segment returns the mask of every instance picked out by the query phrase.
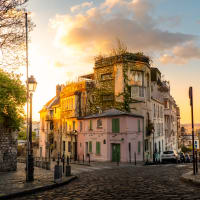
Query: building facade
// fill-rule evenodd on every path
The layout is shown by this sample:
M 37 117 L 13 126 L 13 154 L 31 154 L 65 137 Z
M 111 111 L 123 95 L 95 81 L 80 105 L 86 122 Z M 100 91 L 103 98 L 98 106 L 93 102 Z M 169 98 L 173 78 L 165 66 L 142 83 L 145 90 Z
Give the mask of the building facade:
M 81 160 L 84 156 L 86 159 L 89 153 L 91 161 L 102 161 L 125 162 L 134 162 L 135 160 L 139 161 L 143 161 L 143 149 L 142 145 L 143 141 L 143 116 L 136 115 L 124 112 L 115 109 L 111 109 L 100 113 L 84 117 L 79 119 L 78 140 L 78 155 Z

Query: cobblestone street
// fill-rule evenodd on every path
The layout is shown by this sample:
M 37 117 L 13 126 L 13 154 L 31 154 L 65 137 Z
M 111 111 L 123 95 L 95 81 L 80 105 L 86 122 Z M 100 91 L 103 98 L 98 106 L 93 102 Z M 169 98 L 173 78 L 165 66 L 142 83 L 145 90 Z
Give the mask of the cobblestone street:
M 172 199 L 176 200 L 181 199 L 200 199 L 200 193 L 197 186 L 193 186 L 180 180 L 180 176 L 184 173 L 191 171 L 191 164 L 187 165 L 180 165 L 166 164 L 168 165 L 148 166 L 122 166 L 105 169 L 90 171 L 84 173 L 80 173 L 78 179 L 68 185 L 64 186 L 51 190 L 19 198 L 15 198 L 20 200 L 31 199 L 51 199 L 57 200 L 66 199 Z

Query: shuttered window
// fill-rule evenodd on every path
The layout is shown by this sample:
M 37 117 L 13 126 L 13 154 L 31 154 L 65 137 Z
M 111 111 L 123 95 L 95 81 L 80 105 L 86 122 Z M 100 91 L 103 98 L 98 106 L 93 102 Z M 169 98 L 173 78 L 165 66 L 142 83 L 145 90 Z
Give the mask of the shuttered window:
M 114 118 L 116 119 L 112 119 L 112 132 L 115 133 L 119 133 L 120 131 L 120 127 L 119 118 Z
M 89 141 L 89 152 L 92 153 L 92 141 Z
M 90 123 L 89 126 L 89 130 L 92 130 L 92 120 L 90 120 L 89 123 Z
M 99 155 L 101 153 L 100 148 L 100 142 L 96 142 L 96 154 Z

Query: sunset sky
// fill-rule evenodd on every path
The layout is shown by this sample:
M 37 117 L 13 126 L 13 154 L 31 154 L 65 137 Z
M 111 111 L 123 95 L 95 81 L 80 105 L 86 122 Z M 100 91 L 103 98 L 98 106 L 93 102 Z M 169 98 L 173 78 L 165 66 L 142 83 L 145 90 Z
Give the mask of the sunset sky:
M 79 75 L 92 72 L 94 64 L 94 56 L 100 53 L 106 53 L 111 48 L 115 46 L 116 37 L 126 43 L 129 50 L 133 52 L 142 51 L 147 55 L 151 57 L 153 61 L 153 67 L 158 67 L 165 79 L 170 81 L 171 89 L 171 93 L 181 110 L 181 123 L 190 123 L 190 110 L 188 94 L 188 90 L 189 86 L 193 86 L 194 94 L 195 118 L 195 123 L 200 123 L 200 17 L 199 13 L 200 7 L 200 0 L 102 0 L 89 1 L 75 0 L 29 0 L 28 6 L 28 10 L 32 12 L 32 18 L 37 27 L 30 34 L 31 40 L 29 52 L 30 54 L 30 73 L 36 77 L 38 84 L 37 90 L 34 95 L 34 112 L 33 116 L 35 120 L 39 120 L 39 111 L 45 103 L 55 95 L 56 84 L 76 79 Z

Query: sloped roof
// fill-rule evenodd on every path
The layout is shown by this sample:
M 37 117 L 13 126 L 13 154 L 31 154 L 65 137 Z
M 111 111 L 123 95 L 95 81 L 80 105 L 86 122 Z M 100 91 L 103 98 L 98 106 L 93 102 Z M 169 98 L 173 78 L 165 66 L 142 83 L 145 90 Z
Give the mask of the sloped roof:
M 102 113 L 98 113 L 84 117 L 80 118 L 81 119 L 89 119 L 93 118 L 108 117 L 118 116 L 125 115 L 135 117 L 141 118 L 145 118 L 141 115 L 139 115 L 131 113 L 121 111 L 113 108 L 114 109 L 110 109 L 103 112 Z
M 54 96 L 52 99 L 47 102 L 39 112 L 39 113 L 46 110 L 46 109 L 50 109 L 53 105 L 55 105 L 59 104 L 60 97 Z

